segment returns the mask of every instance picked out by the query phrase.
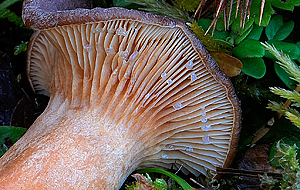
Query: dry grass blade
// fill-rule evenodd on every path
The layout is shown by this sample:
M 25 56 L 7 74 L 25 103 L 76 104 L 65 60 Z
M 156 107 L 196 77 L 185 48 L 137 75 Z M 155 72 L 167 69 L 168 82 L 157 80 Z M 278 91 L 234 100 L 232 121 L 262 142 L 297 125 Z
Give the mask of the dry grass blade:
M 227 17 L 228 17 L 227 22 L 227 30 L 230 24 L 231 15 L 232 11 L 233 3 L 234 3 L 233 0 L 230 0 L 230 4 L 229 11 Z
M 215 17 L 210 25 L 207 30 L 205 34 L 206 35 L 213 26 L 212 32 L 212 34 L 213 36 L 214 32 L 216 25 L 218 19 L 225 8 L 226 6 L 227 8 L 228 0 L 220 0 L 217 7 L 216 12 L 216 13 Z M 225 25 L 226 28 L 226 23 Z M 225 23 L 227 22 L 223 22 Z
M 218 4 L 218 0 L 210 0 L 208 1 L 206 0 L 206 4 L 204 4 L 202 8 L 203 12 L 202 11 L 200 15 L 199 13 L 199 17 L 198 19 L 207 13 L 215 6 Z
M 264 10 L 265 0 L 262 0 L 261 3 L 260 16 L 259 21 L 259 25 L 261 25 L 261 23 L 263 15 Z
M 242 28 L 244 28 L 246 22 L 246 18 L 249 18 L 250 14 L 250 4 L 251 6 L 250 2 L 252 2 L 250 0 L 246 0 L 245 3 L 243 19 Z
M 202 10 L 207 1 L 208 0 L 201 0 L 192 18 L 196 18 L 197 15 L 199 15 L 199 17 L 200 17 Z
M 229 27 L 230 23 L 230 19 L 234 2 L 235 1 L 231 0 L 229 4 L 229 0 L 201 0 L 192 18 L 196 18 L 198 14 L 198 19 L 203 15 L 205 14 L 211 9 L 215 6 L 216 6 L 215 17 L 209 27 L 205 34 L 206 35 L 212 27 L 212 36 L 213 34 L 215 29 L 216 23 L 222 12 L 224 13 L 223 17 L 224 21 L 224 27 L 226 31 Z M 245 27 L 245 23 L 250 19 L 251 0 L 237 0 L 236 3 L 236 8 L 235 17 L 236 19 L 239 13 L 240 15 L 240 27 L 243 28 Z M 264 9 L 265 1 L 266 0 L 262 0 L 261 5 L 260 11 L 259 26 L 261 23 Z
M 228 6 L 224 6 L 223 11 L 224 26 L 224 29 L 227 30 L 229 26 L 227 23 L 228 23 L 228 20 L 229 19 L 231 19 L 230 18 L 230 14 L 229 17 L 228 19 L 228 17 Z
M 240 27 L 242 27 L 243 23 L 243 16 L 244 12 L 243 5 L 243 0 L 240 0 L 239 10 L 240 16 Z
M 239 7 L 241 3 L 241 0 L 237 0 L 236 5 L 236 9 L 235 18 L 237 18 L 239 10 Z

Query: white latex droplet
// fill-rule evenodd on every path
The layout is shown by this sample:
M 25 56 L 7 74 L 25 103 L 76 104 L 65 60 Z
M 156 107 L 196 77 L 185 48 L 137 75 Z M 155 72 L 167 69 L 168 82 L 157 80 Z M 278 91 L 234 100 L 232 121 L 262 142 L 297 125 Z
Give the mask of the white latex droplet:
M 85 45 L 84 48 L 85 51 L 90 52 L 92 51 L 92 47 L 89 45 Z
M 122 28 L 118 28 L 116 32 L 117 35 L 125 36 L 127 34 L 126 30 L 125 30 Z
M 168 159 L 169 158 L 168 155 L 162 154 L 162 158 Z
M 173 105 L 174 109 L 177 110 L 181 109 L 183 107 L 181 103 L 177 103 Z
M 198 78 L 196 74 L 194 73 L 196 72 L 192 72 L 191 75 L 191 82 L 193 82 L 197 80 Z
M 103 31 L 103 29 L 101 28 L 94 28 L 96 29 L 92 29 L 91 32 L 94 33 L 99 33 Z
M 211 125 L 206 125 L 202 127 L 202 130 L 205 131 L 209 131 L 211 129 Z
M 177 24 L 173 21 L 171 21 L 170 26 L 172 28 L 174 28 L 176 25 Z
M 202 139 L 204 143 L 204 144 L 208 144 L 210 141 L 210 139 L 208 135 L 204 135 L 202 138 Z
M 167 74 L 165 72 L 161 74 L 161 78 L 163 78 L 167 76 Z
M 105 49 L 107 54 L 108 53 L 109 53 L 113 51 L 113 49 L 114 48 L 110 47 Z
M 186 66 L 185 66 L 187 70 L 191 70 L 193 67 L 193 63 L 194 65 L 193 60 L 192 62 L 191 60 L 187 62 Z
M 204 123 L 207 122 L 207 118 L 203 118 L 204 119 L 200 119 L 202 120 L 200 121 Z
M 167 82 L 169 84 L 171 84 L 173 81 L 170 79 L 168 79 Z

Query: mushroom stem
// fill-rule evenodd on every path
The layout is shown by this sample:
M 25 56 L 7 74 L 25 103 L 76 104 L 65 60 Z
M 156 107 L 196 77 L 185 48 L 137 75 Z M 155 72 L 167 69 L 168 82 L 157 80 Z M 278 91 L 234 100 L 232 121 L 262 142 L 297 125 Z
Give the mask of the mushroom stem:
M 65 189 L 87 189 L 96 187 L 102 189 L 118 189 L 122 184 L 126 178 L 136 167 L 140 161 L 136 159 L 137 152 L 131 149 L 140 149 L 138 143 L 128 143 L 134 141 L 133 137 L 133 133 L 128 131 L 122 124 L 115 126 L 106 118 L 100 118 L 95 110 L 89 110 L 85 108 L 79 109 L 70 109 L 69 102 L 65 100 L 60 96 L 56 96 L 50 101 L 49 105 L 45 111 L 30 128 L 26 134 L 22 137 L 22 141 L 18 141 L 4 156 L 0 168 L 0 185 L 1 189 L 41 189 L 45 188 L 45 184 L 52 188 Z

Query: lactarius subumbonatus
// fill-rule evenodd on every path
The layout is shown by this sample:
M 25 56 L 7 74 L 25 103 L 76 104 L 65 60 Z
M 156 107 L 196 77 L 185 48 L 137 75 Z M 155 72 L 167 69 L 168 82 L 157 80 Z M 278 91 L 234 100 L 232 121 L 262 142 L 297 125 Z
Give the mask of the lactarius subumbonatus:
M 240 124 L 240 107 L 231 83 L 218 68 L 200 42 L 181 21 L 142 12 L 120 8 L 101 9 L 103 8 L 83 9 L 88 3 L 71 0 L 67 1 L 25 0 L 23 10 L 23 17 L 25 24 L 35 30 L 28 48 L 28 77 L 35 92 L 51 96 L 47 107 L 21 139 L 1 158 L 0 189 L 118 189 L 130 173 L 137 169 L 151 167 L 166 169 L 172 167 L 182 167 L 182 172 L 190 172 L 196 175 L 204 174 L 209 170 L 215 173 L 216 167 L 225 167 L 229 165 L 235 152 Z

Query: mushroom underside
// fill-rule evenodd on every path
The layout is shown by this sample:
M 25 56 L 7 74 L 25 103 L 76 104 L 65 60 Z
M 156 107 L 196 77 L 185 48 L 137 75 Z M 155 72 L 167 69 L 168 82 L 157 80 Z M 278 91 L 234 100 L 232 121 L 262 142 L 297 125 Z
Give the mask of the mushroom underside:
M 50 96 L 49 104 L 45 111 L 28 131 L 2 159 L 1 168 L 8 168 L 15 163 L 20 163 L 21 170 L 33 173 L 36 184 L 44 184 L 40 181 L 48 179 L 57 179 L 46 184 L 56 188 L 89 188 L 116 189 L 120 187 L 128 175 L 134 170 L 149 167 L 156 167 L 164 169 L 179 168 L 186 173 L 190 172 L 197 176 L 210 170 L 215 174 L 216 167 L 228 166 L 234 153 L 239 129 L 239 107 L 230 82 L 215 66 L 214 62 L 201 45 L 181 24 L 176 23 L 163 25 L 140 20 L 115 18 L 107 20 L 59 26 L 35 31 L 30 44 L 28 55 L 28 74 L 32 86 L 37 93 Z M 40 165 L 27 168 L 28 163 L 36 164 L 30 160 L 39 160 Z M 59 180 L 67 181 L 71 181 L 65 186 L 57 186 Z M 4 169 L 0 172 L 8 178 L 10 174 L 5 174 Z M 4 184 L 0 174 L 0 188 Z M 20 170 L 16 165 L 11 172 Z M 57 157 L 46 157 L 53 154 Z M 9 157 L 16 157 L 10 161 Z M 86 169 L 92 167 L 93 171 Z M 61 158 L 61 162 L 56 161 Z
M 223 167 L 230 149 L 232 134 L 236 116 L 232 101 L 228 96 L 228 89 L 210 73 L 204 61 L 205 57 L 195 50 L 190 40 L 179 27 L 164 27 L 132 20 L 116 19 L 102 22 L 61 26 L 40 31 L 33 44 L 30 57 L 29 74 L 33 86 L 38 93 L 47 94 L 59 93 L 71 101 L 71 109 L 88 106 L 99 111 L 99 117 L 107 118 L 116 125 L 123 123 L 129 130 L 136 131 L 131 138 L 140 139 L 139 143 L 144 144 L 146 149 L 154 149 L 142 157 L 140 167 L 159 166 L 167 169 L 173 164 L 178 167 L 182 166 L 195 175 L 201 173 L 205 174 L 207 169 L 214 171 L 216 167 Z

